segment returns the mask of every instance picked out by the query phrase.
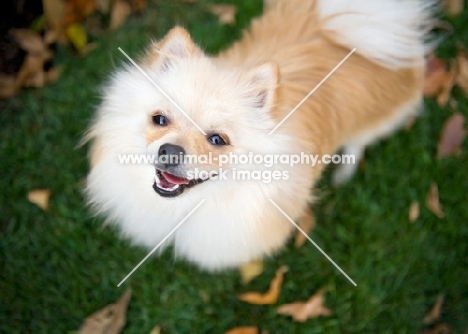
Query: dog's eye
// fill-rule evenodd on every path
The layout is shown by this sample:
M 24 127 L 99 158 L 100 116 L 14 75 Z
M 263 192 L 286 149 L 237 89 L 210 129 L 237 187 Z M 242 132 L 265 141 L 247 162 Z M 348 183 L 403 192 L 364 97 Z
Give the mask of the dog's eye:
M 226 143 L 223 138 L 219 135 L 218 134 L 214 134 L 209 137 L 208 140 L 212 145 L 219 146 L 226 145 Z
M 152 121 L 154 125 L 162 126 L 166 126 L 168 124 L 168 120 L 165 116 L 161 115 L 153 115 L 152 117 Z

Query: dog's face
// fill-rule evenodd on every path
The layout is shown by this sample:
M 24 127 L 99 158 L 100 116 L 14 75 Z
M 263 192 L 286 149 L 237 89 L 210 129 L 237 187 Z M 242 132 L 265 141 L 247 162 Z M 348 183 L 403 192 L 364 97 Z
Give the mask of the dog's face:
M 145 79 L 146 90 L 140 98 L 145 99 L 144 134 L 147 153 L 156 156 L 154 189 L 157 194 L 164 197 L 176 197 L 204 182 L 210 182 L 209 176 L 217 175 L 219 156 L 247 152 L 263 152 L 268 145 L 268 132 L 274 127 L 269 113 L 274 106 L 278 81 L 277 68 L 275 64 L 267 63 L 254 68 L 232 70 L 216 64 L 199 50 L 186 31 L 180 28 L 175 28 L 160 42 L 151 47 L 147 56 L 144 60 L 142 68 L 153 80 L 156 85 Z M 229 163 L 222 165 L 223 169 L 232 167 Z

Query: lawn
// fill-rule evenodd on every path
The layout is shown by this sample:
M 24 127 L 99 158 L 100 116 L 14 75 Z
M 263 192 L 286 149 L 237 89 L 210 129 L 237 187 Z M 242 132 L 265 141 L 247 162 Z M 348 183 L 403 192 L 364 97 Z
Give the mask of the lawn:
M 254 325 L 271 333 L 416 333 L 425 329 L 421 321 L 441 293 L 446 294 L 440 322 L 450 323 L 456 333 L 466 333 L 468 325 L 468 155 L 436 160 L 437 144 L 443 123 L 453 113 L 449 107 L 439 107 L 435 101 L 427 99 L 424 112 L 409 131 L 404 130 L 366 151 L 365 164 L 350 183 L 339 189 L 331 188 L 329 171 L 317 187 L 319 198 L 314 207 L 318 224 L 310 236 L 358 283 L 356 288 L 341 274 L 309 242 L 298 250 L 290 243 L 278 256 L 266 260 L 265 272 L 247 286 L 242 285 L 237 270 L 209 275 L 183 262 L 175 261 L 169 251 L 144 263 L 119 289 L 116 285 L 148 253 L 119 239 L 116 232 L 102 225 L 102 218 L 92 218 L 83 198 L 83 181 L 87 173 L 87 147 L 76 147 L 99 102 L 99 88 L 112 70 L 126 61 L 118 47 L 135 57 L 151 39 L 162 37 L 174 24 L 181 24 L 191 32 L 193 39 L 209 52 L 214 53 L 240 36 L 240 32 L 262 9 L 262 1 L 228 1 L 239 6 L 235 26 L 220 25 L 217 18 L 206 11 L 208 1 L 154 0 L 141 16 L 132 17 L 121 29 L 93 37 L 98 47 L 86 57 L 79 57 L 64 47 L 59 48 L 56 63 L 61 66 L 62 74 L 57 82 L 42 89 L 25 90 L 15 98 L 1 103 L 0 158 L 1 169 L 0 220 L 1 277 L 0 282 L 0 333 L 67 333 L 78 329 L 84 318 L 105 305 L 114 302 L 129 286 L 133 290 L 124 333 L 148 333 L 156 325 L 160 325 L 163 333 L 221 333 L 235 326 Z M 320 288 L 327 286 L 326 303 L 334 315 L 298 323 L 275 313 L 278 305 L 298 300 L 305 300 Z M 248 290 L 265 291 L 279 265 L 289 266 L 277 306 L 248 305 L 239 301 L 237 295 Z M 454 57 L 457 44 L 468 44 L 468 9 L 463 14 L 450 20 L 455 32 L 444 39 L 439 49 L 440 57 Z M 425 207 L 426 195 L 432 182 L 437 183 L 445 218 L 439 219 Z M 52 192 L 48 212 L 27 201 L 27 192 L 37 188 L 48 188 Z M 468 99 L 457 87 L 452 94 L 458 111 L 468 117 Z M 420 216 L 414 224 L 408 221 L 409 205 L 418 200 L 422 208 Z

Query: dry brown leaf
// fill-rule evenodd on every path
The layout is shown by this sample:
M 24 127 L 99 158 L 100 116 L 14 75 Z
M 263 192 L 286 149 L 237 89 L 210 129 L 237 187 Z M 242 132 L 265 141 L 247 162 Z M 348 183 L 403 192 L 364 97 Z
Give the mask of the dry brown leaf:
M 464 93 L 468 95 L 468 52 L 461 52 L 457 55 L 456 59 L 458 70 L 457 76 L 456 79 L 456 83 L 464 92 Z
M 409 210 L 409 221 L 411 222 L 415 222 L 418 218 L 420 213 L 419 202 L 416 201 L 412 203 Z
M 467 135 L 467 131 L 464 127 L 465 117 L 460 113 L 456 113 L 449 118 L 445 123 L 442 130 L 438 145 L 438 152 L 437 157 L 440 158 L 446 157 L 452 155 L 460 155 L 462 150 L 461 146 L 464 140 Z
M 15 84 L 15 89 L 18 89 L 24 86 L 35 87 L 44 87 L 44 81 L 43 70 L 44 60 L 40 57 L 35 56 L 28 53 L 23 63 L 21 68 L 16 77 Z
M 64 20 L 63 18 L 64 27 L 68 27 L 70 25 L 74 23 L 78 23 L 84 20 L 90 14 L 97 10 L 98 4 L 96 0 L 67 0 L 65 9 L 64 14 Z
M 426 330 L 426 331 L 423 332 L 423 334 L 449 334 L 453 333 L 453 330 L 451 326 L 445 323 L 441 323 L 434 327 Z
M 62 0 L 42 0 L 43 5 L 44 15 L 48 24 L 52 30 L 56 33 L 57 37 L 60 42 L 65 42 L 66 38 L 64 32 L 64 17 L 65 13 L 66 1 Z
M 115 29 L 123 25 L 132 12 L 130 4 L 127 1 L 123 0 L 116 0 L 113 5 L 112 7 L 111 16 L 110 27 L 111 29 Z
M 277 313 L 283 315 L 291 315 L 294 321 L 303 322 L 310 318 L 316 318 L 320 316 L 330 316 L 332 313 L 332 311 L 323 305 L 324 301 L 324 297 L 325 289 L 321 289 L 311 297 L 308 301 L 304 302 L 297 302 L 290 304 L 286 304 L 282 305 L 277 309 Z
M 282 284 L 284 275 L 288 271 L 288 267 L 282 265 L 277 271 L 274 279 L 271 281 L 269 290 L 263 294 L 256 292 L 248 292 L 240 295 L 239 298 L 242 301 L 250 304 L 263 305 L 272 304 L 276 303 L 277 299 L 278 299 Z
M 104 14 L 108 14 L 110 10 L 111 6 L 111 4 L 112 0 L 96 0 L 98 11 Z
M 126 323 L 126 312 L 131 296 L 131 291 L 129 288 L 119 299 L 116 303 L 108 305 L 86 318 L 78 332 L 78 334 L 119 334 Z
M 243 327 L 236 327 L 224 333 L 227 334 L 258 334 L 259 332 L 258 328 L 257 328 L 253 326 L 245 326 Z
M 43 39 L 40 35 L 33 31 L 28 29 L 12 29 L 11 31 L 15 39 L 18 43 L 22 49 L 30 53 L 43 53 L 45 50 L 45 44 Z
M 299 220 L 298 225 L 307 235 L 312 231 L 315 226 L 315 216 L 309 207 L 303 217 Z M 299 248 L 300 247 L 304 244 L 307 239 L 302 232 L 298 231 L 297 232 L 295 236 L 295 247 Z
M 426 203 L 427 208 L 437 216 L 437 217 L 442 218 L 444 217 L 444 214 L 441 208 L 441 206 L 439 200 L 438 191 L 438 187 L 436 183 L 432 183 L 429 191 L 427 196 Z
M 447 66 L 442 59 L 435 57 L 434 55 L 430 55 L 426 61 L 426 70 L 425 74 L 424 91 L 423 89 L 424 96 L 431 97 L 436 96 L 441 91 L 443 82 L 447 81 Z
M 12 75 L 6 75 L 2 73 L 0 73 L 0 99 L 6 99 L 10 98 L 14 96 L 16 92 L 15 85 L 15 77 Z
M 45 211 L 48 209 L 50 194 L 50 190 L 48 189 L 37 189 L 30 191 L 28 194 L 28 199 L 30 202 L 35 204 Z
M 147 0 L 129 0 L 131 5 L 132 11 L 132 12 L 139 13 L 140 13 L 146 8 Z
M 242 279 L 243 284 L 247 284 L 256 277 L 263 273 L 264 268 L 264 264 L 262 259 L 257 259 L 259 260 L 254 260 L 249 262 L 245 264 L 240 267 L 241 281 Z
M 457 15 L 461 13 L 463 11 L 464 5 L 464 0 L 442 0 L 443 3 L 447 10 L 449 14 L 453 15 Z
M 233 25 L 235 22 L 235 16 L 237 11 L 237 7 L 235 5 L 227 4 L 221 4 L 217 5 L 210 5 L 208 8 L 210 12 L 214 15 L 218 16 L 220 24 L 229 24 Z
M 160 334 L 161 332 L 161 327 L 158 325 L 156 325 L 151 331 L 149 334 Z
M 444 300 L 444 295 L 440 294 L 438 297 L 436 302 L 425 316 L 423 320 L 423 324 L 429 325 L 433 323 L 440 318 L 442 307 Z
M 58 80 L 59 74 L 60 76 L 60 71 L 56 68 L 52 68 L 48 70 L 50 71 L 45 72 L 45 79 L 46 83 L 52 83 Z

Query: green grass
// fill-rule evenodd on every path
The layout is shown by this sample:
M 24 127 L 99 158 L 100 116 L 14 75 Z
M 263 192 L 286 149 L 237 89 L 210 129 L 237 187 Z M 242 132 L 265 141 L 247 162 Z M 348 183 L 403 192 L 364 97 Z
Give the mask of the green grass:
M 446 297 L 441 321 L 450 323 L 459 334 L 468 329 L 468 155 L 440 160 L 435 159 L 438 139 L 443 123 L 451 114 L 450 108 L 439 108 L 433 100 L 427 100 L 425 112 L 410 131 L 403 131 L 369 149 L 366 154 L 366 165 L 347 186 L 339 189 L 331 189 L 328 172 L 318 186 L 320 198 L 315 207 L 319 222 L 311 237 L 359 284 L 354 288 L 310 243 L 298 250 L 289 245 L 277 257 L 267 260 L 265 273 L 246 287 L 241 285 L 237 271 L 213 275 L 204 273 L 182 262 L 174 262 L 170 252 L 146 262 L 120 289 L 115 286 L 146 254 L 145 250 L 131 247 L 110 229 L 102 227 L 102 220 L 91 217 L 82 197 L 82 181 L 87 172 L 86 148 L 76 148 L 99 100 L 99 87 L 110 71 L 125 60 L 116 47 L 120 47 L 135 56 L 151 38 L 161 38 L 176 22 L 188 28 L 197 42 L 210 52 L 216 52 L 240 36 L 240 29 L 246 26 L 252 17 L 261 13 L 261 1 L 228 1 L 239 4 L 236 26 L 220 26 L 216 18 L 205 10 L 206 1 L 189 4 L 183 1 L 152 1 L 143 16 L 132 18 L 122 29 L 93 37 L 99 47 L 85 58 L 80 58 L 62 48 L 56 60 L 64 71 L 58 82 L 40 90 L 25 90 L 12 100 L 2 103 L 0 141 L 1 188 L 0 197 L 0 333 L 66 333 L 77 329 L 85 317 L 107 304 L 115 301 L 128 285 L 134 289 L 124 333 L 147 333 L 158 323 L 165 333 L 220 333 L 238 325 L 256 325 L 271 333 L 416 333 L 423 329 L 422 319 L 440 293 L 445 293 Z M 276 269 L 283 264 L 290 266 L 278 304 L 307 298 L 320 287 L 329 286 L 326 302 L 335 314 L 328 318 L 313 319 L 301 324 L 275 314 L 276 306 L 253 306 L 239 302 L 235 295 L 248 290 L 265 290 Z M 468 45 L 468 26 L 466 12 L 453 20 L 455 32 L 443 42 L 439 52 L 446 57 L 454 56 L 456 43 Z M 440 197 L 446 217 L 440 220 L 424 207 L 425 197 L 431 182 L 438 182 Z M 52 192 L 49 211 L 45 212 L 27 201 L 28 190 L 49 187 Z M 413 200 L 421 202 L 421 216 L 415 224 L 408 223 L 408 207 Z M 468 117 L 468 100 L 457 88 L 453 95 L 461 112 Z M 209 298 L 206 302 L 200 294 L 206 294 Z

